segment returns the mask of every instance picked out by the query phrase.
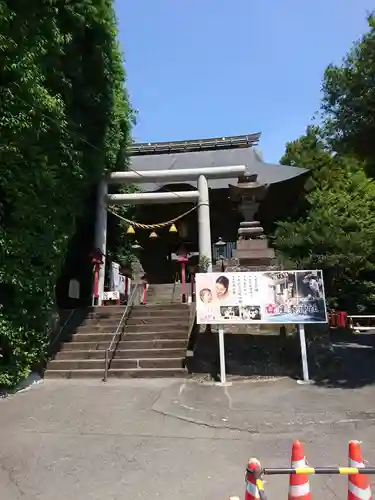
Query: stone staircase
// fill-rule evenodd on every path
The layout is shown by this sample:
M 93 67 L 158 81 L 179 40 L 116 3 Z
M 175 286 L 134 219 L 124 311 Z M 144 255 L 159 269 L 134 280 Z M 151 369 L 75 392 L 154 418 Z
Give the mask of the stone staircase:
M 121 338 L 116 347 L 109 371 L 109 377 L 182 377 L 186 376 L 185 359 L 189 322 L 189 308 L 185 304 L 165 302 L 166 298 L 154 291 L 153 301 L 145 305 L 138 305 L 134 306 L 124 328 Z M 61 348 L 52 361 L 48 362 L 45 373 L 45 378 L 78 378 L 85 377 L 102 378 L 104 374 L 105 360 L 105 351 L 112 339 L 124 311 L 124 306 L 104 306 L 87 309 L 80 323 L 61 340 Z
M 180 283 L 169 283 L 167 284 L 160 284 L 150 285 L 147 294 L 147 300 L 148 304 L 161 305 L 176 303 L 176 304 L 181 302 L 181 294 L 182 292 Z M 186 284 L 186 294 L 190 289 L 190 284 Z

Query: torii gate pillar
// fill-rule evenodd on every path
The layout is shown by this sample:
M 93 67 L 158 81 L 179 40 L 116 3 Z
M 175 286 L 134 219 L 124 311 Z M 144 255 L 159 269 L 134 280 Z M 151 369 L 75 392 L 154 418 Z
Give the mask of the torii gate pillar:
M 97 305 L 101 305 L 104 290 L 105 274 L 106 258 L 107 236 L 107 205 L 108 185 L 106 181 L 102 180 L 99 184 L 97 192 L 97 201 L 94 244 L 96 248 L 100 250 L 103 256 L 102 259 L 102 263 L 99 269 L 98 288 L 98 301 Z
M 207 178 L 203 175 L 200 175 L 198 179 L 199 205 L 198 203 L 198 229 L 199 251 L 200 257 L 205 257 L 209 259 L 210 264 L 207 269 L 208 273 L 212 271 L 212 254 L 211 237 L 210 216 L 209 193 Z

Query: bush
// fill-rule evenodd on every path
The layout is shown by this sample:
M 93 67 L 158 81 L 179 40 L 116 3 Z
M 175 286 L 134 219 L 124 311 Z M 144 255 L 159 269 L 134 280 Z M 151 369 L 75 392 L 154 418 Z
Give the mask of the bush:
M 122 159 L 128 142 L 132 116 L 124 86 L 125 78 L 121 55 L 116 42 L 116 26 L 113 9 L 110 3 L 97 0 L 83 0 L 71 3 L 42 0 L 19 2 L 0 0 L 0 45 L 2 76 L 1 100 L 0 173 L 0 343 L 2 354 L 0 365 L 0 385 L 10 386 L 16 383 L 44 353 L 48 337 L 45 326 L 55 300 L 54 287 L 64 261 L 69 242 L 75 231 L 77 218 L 84 212 L 87 196 L 106 170 L 114 170 Z

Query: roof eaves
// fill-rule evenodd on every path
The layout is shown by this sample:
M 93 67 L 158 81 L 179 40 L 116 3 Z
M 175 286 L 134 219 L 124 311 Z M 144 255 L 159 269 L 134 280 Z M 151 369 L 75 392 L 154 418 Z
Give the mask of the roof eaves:
M 135 143 L 129 147 L 128 151 L 132 157 L 133 156 L 161 154 L 170 154 L 182 152 L 206 151 L 222 149 L 249 148 L 258 144 L 261 133 L 255 133 L 246 135 L 204 139 L 181 141 L 145 143 Z

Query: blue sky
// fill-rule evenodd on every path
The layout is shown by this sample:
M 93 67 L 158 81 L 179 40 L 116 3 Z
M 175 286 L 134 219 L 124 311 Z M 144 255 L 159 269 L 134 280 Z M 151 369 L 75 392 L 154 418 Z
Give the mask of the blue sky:
M 324 69 L 331 62 L 339 62 L 351 45 L 366 29 L 366 15 L 374 6 L 373 0 L 233 0 L 117 0 L 116 7 L 119 24 L 119 38 L 125 54 L 129 90 L 133 107 L 138 110 L 138 122 L 133 132 L 134 139 L 139 142 L 183 140 L 246 134 L 262 131 L 260 148 L 266 161 L 278 161 L 283 153 L 285 143 L 301 135 L 319 107 L 321 81 Z

